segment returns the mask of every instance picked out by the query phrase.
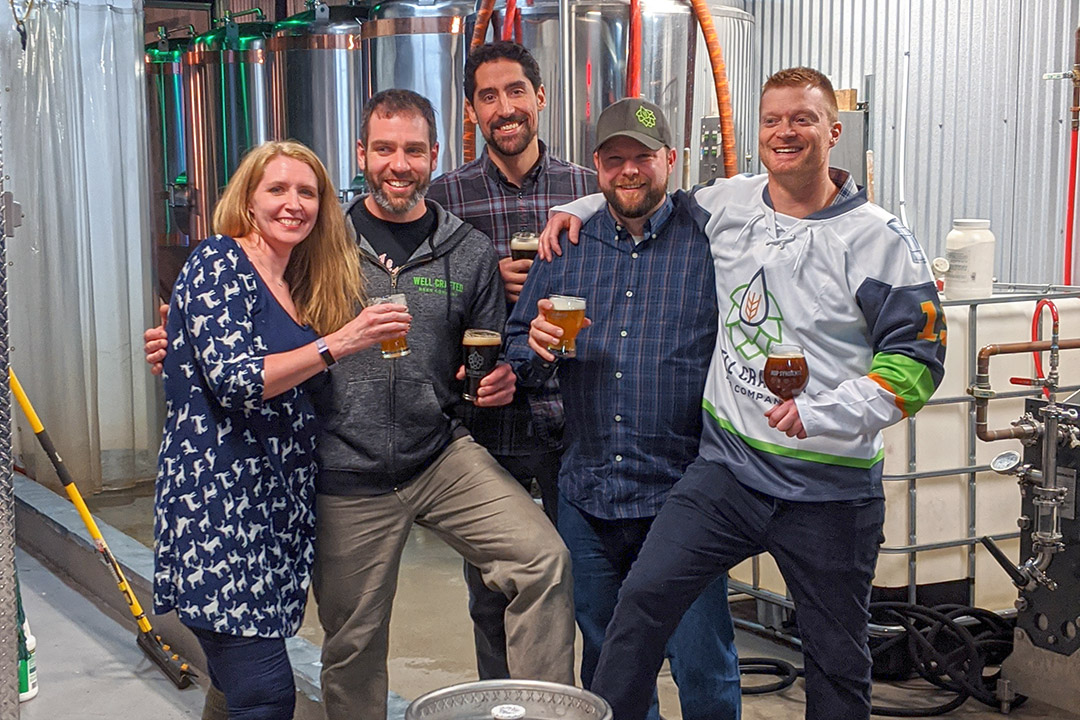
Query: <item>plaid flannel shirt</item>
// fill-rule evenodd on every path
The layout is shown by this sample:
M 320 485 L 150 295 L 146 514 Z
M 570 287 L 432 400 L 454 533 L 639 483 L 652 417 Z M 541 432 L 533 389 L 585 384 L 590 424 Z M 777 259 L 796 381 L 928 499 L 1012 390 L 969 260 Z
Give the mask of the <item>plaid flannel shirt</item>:
M 427 196 L 489 236 L 499 257 L 510 256 L 509 242 L 516 232 L 540 232 L 546 224 L 548 209 L 597 191 L 595 172 L 551 156 L 541 141 L 539 160 L 526 175 L 520 188 L 510 183 L 484 150 L 476 160 L 434 179 Z M 464 421 L 476 440 L 495 455 L 525 455 L 533 452 L 560 449 L 563 421 L 563 409 L 557 381 L 553 379 L 535 392 L 516 394 L 513 403 L 504 408 L 484 409 L 467 404 L 464 408 Z M 508 303 L 508 315 L 513 306 Z

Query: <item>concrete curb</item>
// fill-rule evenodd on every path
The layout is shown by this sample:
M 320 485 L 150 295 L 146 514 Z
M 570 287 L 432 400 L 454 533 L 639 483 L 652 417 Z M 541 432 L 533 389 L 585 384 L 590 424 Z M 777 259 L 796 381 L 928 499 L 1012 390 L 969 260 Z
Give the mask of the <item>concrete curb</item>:
M 70 501 L 16 472 L 15 481 L 17 544 L 98 605 L 121 624 L 130 627 L 134 636 L 137 630 L 126 601 L 118 590 L 110 572 L 105 568 L 85 526 Z M 95 519 L 103 536 L 155 629 L 180 654 L 205 676 L 205 659 L 194 636 L 181 624 L 173 613 L 162 616 L 151 614 L 153 554 L 150 549 L 99 519 Z M 300 637 L 292 637 L 286 643 L 298 692 L 295 720 L 324 720 L 319 679 L 321 649 Z M 391 691 L 388 701 L 388 720 L 402 720 L 408 702 Z

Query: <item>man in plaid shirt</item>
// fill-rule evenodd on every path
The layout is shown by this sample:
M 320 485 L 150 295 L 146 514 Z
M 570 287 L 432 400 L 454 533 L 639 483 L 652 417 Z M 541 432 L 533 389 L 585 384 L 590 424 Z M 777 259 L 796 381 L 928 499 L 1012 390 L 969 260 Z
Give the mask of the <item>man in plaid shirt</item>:
M 533 260 L 510 258 L 510 241 L 516 233 L 540 233 L 551 207 L 597 191 L 595 172 L 551 156 L 537 135 L 539 112 L 545 107 L 545 92 L 536 61 L 524 47 L 510 42 L 496 42 L 478 47 L 467 60 L 465 71 L 466 110 L 487 143 L 479 158 L 434 180 L 426 196 L 489 236 L 501 260 L 499 266 L 505 288 L 509 314 L 520 293 Z M 554 523 L 556 519 L 557 477 L 562 447 L 563 412 L 557 382 L 553 379 L 536 392 L 517 393 L 512 404 L 497 409 L 464 405 L 464 421 L 477 441 L 528 490 L 534 478 L 539 485 L 545 511 Z M 503 594 L 486 588 L 477 569 L 466 563 L 465 576 L 469 590 L 480 679 L 508 678 L 503 617 L 508 601 Z

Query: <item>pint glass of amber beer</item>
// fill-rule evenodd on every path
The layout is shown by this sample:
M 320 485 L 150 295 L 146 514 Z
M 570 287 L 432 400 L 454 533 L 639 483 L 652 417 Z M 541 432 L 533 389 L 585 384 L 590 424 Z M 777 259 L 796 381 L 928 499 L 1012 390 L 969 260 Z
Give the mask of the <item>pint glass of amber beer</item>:
M 527 259 L 534 260 L 538 252 L 539 241 L 539 237 L 536 233 L 530 232 L 516 232 L 512 237 L 509 245 L 512 259 L 514 260 Z
M 576 348 L 575 343 L 576 337 L 583 324 L 585 316 L 586 300 L 580 297 L 559 295 L 552 295 L 548 298 L 554 307 L 545 313 L 546 319 L 563 330 L 563 334 L 558 345 L 547 347 L 551 352 L 557 356 L 565 358 L 572 358 L 576 356 Z
M 410 354 L 410 350 L 405 337 L 380 342 L 381 346 L 382 356 L 388 359 L 406 356 Z M 403 305 L 407 307 L 406 297 L 404 293 L 399 293 L 371 299 L 372 305 L 389 303 Z
M 499 332 L 481 329 L 466 329 L 462 343 L 466 385 L 462 397 L 470 402 L 478 399 L 478 391 L 481 380 L 495 368 L 502 345 L 502 338 Z
M 801 393 L 808 383 L 809 377 L 808 366 L 802 348 L 797 345 L 772 345 L 766 361 L 764 371 L 765 384 L 771 392 L 783 400 L 787 400 Z

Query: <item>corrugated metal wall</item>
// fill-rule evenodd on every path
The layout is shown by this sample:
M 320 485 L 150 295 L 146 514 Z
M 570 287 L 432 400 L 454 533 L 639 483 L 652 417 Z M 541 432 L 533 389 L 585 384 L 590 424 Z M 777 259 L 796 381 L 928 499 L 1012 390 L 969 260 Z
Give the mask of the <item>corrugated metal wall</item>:
M 756 15 L 764 76 L 790 65 L 812 65 L 829 75 L 836 87 L 859 87 L 861 98 L 871 101 L 870 147 L 875 151 L 877 202 L 898 215 L 903 198 L 909 224 L 932 255 L 944 255 L 944 238 L 954 217 L 988 217 L 998 239 L 996 269 L 1000 281 L 1061 283 L 1068 161 L 1069 110 L 1072 86 L 1068 81 L 1042 81 L 1043 72 L 1072 69 L 1074 33 L 1080 19 L 1080 0 L 751 0 L 752 12 Z M 863 97 L 864 76 L 873 76 L 870 97 Z M 906 84 L 907 113 L 900 112 Z M 903 161 L 904 179 L 902 193 L 899 179 Z

